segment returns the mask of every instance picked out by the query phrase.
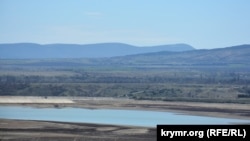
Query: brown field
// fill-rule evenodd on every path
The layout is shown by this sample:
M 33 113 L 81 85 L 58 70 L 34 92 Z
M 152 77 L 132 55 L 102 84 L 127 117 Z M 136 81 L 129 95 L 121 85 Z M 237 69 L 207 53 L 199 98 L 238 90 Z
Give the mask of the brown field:
M 91 124 L 79 123 L 54 122 L 42 121 L 36 121 L 16 120 L 12 120 L 0 119 L 0 140 L 3 141 L 62 141 L 86 141 L 84 140 L 91 141 L 132 141 L 152 141 L 156 140 L 156 132 L 154 128 L 132 127 L 126 126 L 104 125 Z

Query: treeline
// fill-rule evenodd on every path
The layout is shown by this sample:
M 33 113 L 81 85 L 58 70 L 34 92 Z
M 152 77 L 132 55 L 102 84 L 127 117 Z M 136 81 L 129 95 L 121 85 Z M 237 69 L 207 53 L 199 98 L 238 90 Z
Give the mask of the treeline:
M 238 85 L 218 85 L 196 84 L 175 84 L 153 83 L 36 83 L 28 84 L 15 83 L 11 84 L 0 84 L 0 95 L 25 96 L 75 96 L 98 97 L 113 97 L 126 98 L 137 99 L 160 100 L 172 100 L 199 101 L 207 101 L 214 102 L 218 101 L 222 102 L 231 101 L 245 103 L 250 103 L 250 98 L 249 100 L 250 92 L 250 86 L 246 85 L 242 86 Z
M 0 85 L 6 84 L 10 84 L 19 83 L 23 84 L 38 83 L 173 83 L 184 84 L 188 83 L 197 84 L 238 84 L 243 85 L 250 84 L 250 74 L 230 73 L 217 74 L 211 73 L 196 73 L 198 74 L 185 72 L 177 73 L 172 72 L 169 74 L 167 73 L 158 75 L 157 73 L 151 74 L 143 73 L 134 75 L 133 73 L 120 73 L 122 74 L 116 73 L 115 74 L 109 73 L 92 73 L 94 74 L 89 73 L 84 73 L 72 76 L 43 76 L 35 75 L 28 76 L 20 75 L 16 76 L 10 75 L 4 75 L 0 76 Z
M 162 100 L 181 101 L 231 102 L 246 103 L 250 103 L 250 72 L 241 69 L 217 68 L 191 68 L 186 66 L 180 67 L 175 67 L 171 66 L 165 67 L 150 67 L 143 66 L 145 67 L 126 67 L 116 68 L 112 67 L 100 68 L 91 67 L 87 68 L 25 68 L 19 69 L 11 68 L 7 68 L 0 70 L 0 95 L 37 96 L 76 96 L 99 97 L 119 97 L 137 99 Z

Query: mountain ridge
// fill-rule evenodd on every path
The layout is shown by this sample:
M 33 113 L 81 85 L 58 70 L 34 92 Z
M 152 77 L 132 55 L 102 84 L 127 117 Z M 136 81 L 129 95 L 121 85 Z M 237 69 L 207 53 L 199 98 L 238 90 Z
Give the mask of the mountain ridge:
M 212 49 L 206 49 L 194 50 L 179 52 L 173 52 L 165 51 L 150 53 L 141 54 L 133 55 L 129 55 L 122 57 L 115 57 L 110 60 L 111 62 L 112 60 L 114 64 L 120 62 L 118 63 L 129 64 L 133 63 L 140 64 L 197 64 L 223 64 L 234 63 L 238 64 L 243 63 L 249 64 L 250 56 L 250 44 L 243 44 L 245 45 L 240 45 L 236 46 L 220 48 Z
M 122 43 L 107 43 L 85 44 L 48 44 L 41 45 L 43 44 L 29 43 L 12 43 L 8 44 L 0 44 L 0 57 L 3 58 L 25 59 L 48 58 L 96 58 L 109 57 L 122 56 L 134 54 L 154 52 L 165 51 L 176 51 L 181 52 L 179 51 L 195 50 L 192 46 L 185 44 L 178 44 L 164 45 L 156 46 L 140 47 Z

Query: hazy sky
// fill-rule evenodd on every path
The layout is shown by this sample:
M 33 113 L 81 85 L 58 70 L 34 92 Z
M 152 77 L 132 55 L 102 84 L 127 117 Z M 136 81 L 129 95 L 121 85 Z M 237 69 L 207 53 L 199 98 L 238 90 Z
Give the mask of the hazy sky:
M 52 43 L 73 43 L 82 44 L 108 42 L 120 42 L 135 45 L 144 46 L 179 43 L 187 43 L 198 49 L 205 48 L 210 48 L 223 47 L 241 44 L 250 44 L 250 0 L 0 0 L 0 43 L 30 42 L 43 44 Z

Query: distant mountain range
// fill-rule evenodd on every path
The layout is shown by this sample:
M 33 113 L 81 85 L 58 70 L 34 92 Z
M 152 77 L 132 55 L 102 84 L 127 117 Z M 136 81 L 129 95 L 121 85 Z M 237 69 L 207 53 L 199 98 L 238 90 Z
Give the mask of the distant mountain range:
M 108 61 L 106 62 L 110 62 L 114 64 L 118 63 L 127 64 L 169 64 L 171 65 L 182 64 L 201 65 L 205 64 L 205 65 L 209 64 L 213 65 L 220 64 L 220 65 L 225 64 L 250 64 L 250 45 L 240 45 L 238 46 L 228 47 L 224 48 L 210 49 L 194 50 L 179 52 L 174 52 L 164 51 L 153 53 L 147 53 L 143 54 L 131 55 L 119 57 L 114 57 Z
M 150 53 L 154 52 L 167 51 L 179 52 L 193 50 L 195 49 L 191 46 L 186 44 L 181 44 L 165 45 L 157 46 L 139 47 L 121 43 L 110 43 L 88 44 L 84 45 L 72 44 L 49 44 L 43 45 L 31 43 L 15 43 L 13 44 L 0 44 L 0 59 L 38 59 L 43 58 L 41 59 L 48 58 L 95 58 L 110 57 L 130 55 L 135 54 Z
M 39 59 L 29 65 L 34 65 L 67 66 L 97 65 L 218 65 L 239 64 L 250 65 L 250 45 L 241 45 L 230 47 L 221 48 L 213 49 L 203 49 L 197 50 L 190 46 L 186 44 L 179 44 L 158 46 L 146 47 L 138 47 L 126 44 L 118 43 L 113 43 L 91 44 L 86 45 L 66 44 L 55 44 L 43 45 L 27 43 L 21 43 L 19 44 L 0 44 L 0 59 Z M 66 58 L 69 60 L 64 60 L 61 58 Z M 39 60 L 40 59 L 46 59 L 44 60 Z

